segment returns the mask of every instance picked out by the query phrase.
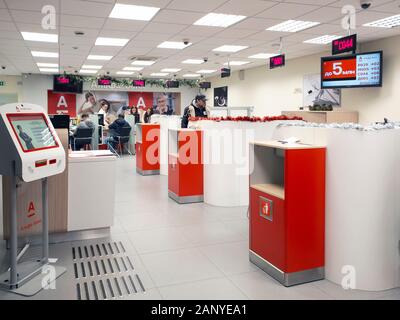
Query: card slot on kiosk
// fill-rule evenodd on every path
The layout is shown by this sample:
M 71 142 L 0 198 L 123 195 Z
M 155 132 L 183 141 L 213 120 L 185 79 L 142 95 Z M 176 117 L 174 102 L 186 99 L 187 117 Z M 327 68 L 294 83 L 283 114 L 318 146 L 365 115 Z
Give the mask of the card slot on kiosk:
M 48 266 L 49 260 L 48 211 L 47 199 L 48 187 L 47 178 L 61 173 L 66 169 L 66 153 L 47 114 L 41 106 L 27 103 L 13 103 L 0 106 L 0 148 L 1 152 L 0 163 L 0 174 L 11 177 L 11 185 L 10 200 L 11 206 L 9 222 L 10 270 L 0 275 L 0 288 L 24 295 L 30 295 L 41 290 L 41 285 L 35 287 L 41 281 L 30 281 L 34 278 L 41 275 L 44 266 Z M 18 250 L 17 195 L 17 184 L 31 181 L 42 180 L 42 248 L 42 258 L 38 261 L 26 261 L 18 264 Z M 57 277 L 65 272 L 66 268 L 54 266 Z M 26 287 L 28 292 L 24 292 L 23 285 L 27 282 L 32 284 Z

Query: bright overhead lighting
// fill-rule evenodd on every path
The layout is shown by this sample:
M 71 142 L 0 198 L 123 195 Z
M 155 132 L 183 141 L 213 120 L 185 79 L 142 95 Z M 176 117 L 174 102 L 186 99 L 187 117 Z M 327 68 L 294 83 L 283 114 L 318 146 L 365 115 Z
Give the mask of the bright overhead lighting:
M 182 62 L 184 64 L 201 64 L 205 62 L 204 60 L 196 59 L 188 59 Z
M 100 65 L 82 65 L 82 69 L 100 69 L 103 67 Z
M 248 46 L 244 46 L 230 45 L 223 45 L 223 46 L 213 49 L 213 51 L 222 52 L 232 52 L 234 53 L 245 49 L 249 47 Z
M 158 48 L 171 49 L 180 49 L 180 50 L 190 46 L 193 43 L 188 43 L 186 44 L 183 42 L 165 41 L 157 46 Z
M 129 39 L 119 38 L 112 38 L 102 37 L 98 37 L 96 40 L 95 45 L 98 46 L 125 46 L 129 41 Z
M 90 55 L 86 58 L 89 60 L 103 60 L 107 61 L 112 59 L 113 57 L 113 56 L 97 55 Z
M 95 70 L 89 70 L 81 69 L 79 72 L 79 73 L 84 74 L 95 74 L 99 71 Z
M 116 74 L 121 75 L 130 75 L 134 74 L 134 72 L 124 71 L 120 71 L 116 72 Z
M 54 58 L 58 58 L 58 56 L 59 56 L 57 52 L 49 52 L 35 51 L 31 51 L 32 56 L 37 57 L 41 57 Z
M 44 63 L 38 62 L 37 65 L 38 67 L 57 68 L 60 66 L 56 63 Z
M 266 29 L 268 31 L 289 32 L 298 32 L 315 26 L 320 24 L 320 22 L 304 21 L 293 20 L 289 20 L 271 27 Z
M 311 44 L 328 44 L 332 42 L 332 41 L 341 37 L 342 36 L 330 35 L 326 35 L 322 36 L 315 38 L 304 41 L 304 43 Z
M 202 74 L 210 74 L 215 72 L 218 70 L 209 70 L 205 69 L 207 70 L 201 70 L 197 71 L 197 73 Z
M 58 35 L 56 34 L 39 33 L 29 32 L 21 32 L 22 35 L 24 40 L 31 41 L 49 42 L 53 43 L 57 43 L 58 41 Z
M 232 61 L 224 63 L 225 66 L 241 66 L 249 63 L 251 62 L 245 61 Z
M 134 20 L 146 21 L 150 21 L 154 16 L 161 8 L 154 7 L 142 6 L 122 4 L 117 3 L 114 7 L 109 16 L 109 18 L 123 19 Z
M 210 26 L 217 27 L 228 27 L 246 18 L 246 16 L 238 15 L 223 14 L 217 13 L 210 13 L 195 22 L 194 25 Z
M 395 27 L 400 26 L 400 15 L 395 15 L 382 19 L 367 23 L 362 26 L 370 27 L 385 28 L 391 28 Z
M 255 59 L 269 59 L 271 57 L 276 56 L 276 54 L 266 53 L 258 53 L 260 54 L 256 54 L 248 57 L 248 58 Z
M 153 65 L 156 61 L 150 60 L 136 60 L 131 63 L 132 65 L 143 66 L 149 66 Z
M 57 68 L 39 68 L 40 72 L 55 73 L 59 73 L 59 69 Z
M 123 70 L 126 71 L 140 71 L 144 69 L 143 67 L 124 67 Z
M 183 77 L 186 78 L 195 78 L 200 77 L 200 74 L 184 74 Z
M 183 69 L 175 68 L 164 68 L 166 69 L 162 69 L 161 72 L 173 73 L 181 71 Z
M 157 77 L 164 77 L 168 75 L 170 73 L 151 73 L 150 76 Z

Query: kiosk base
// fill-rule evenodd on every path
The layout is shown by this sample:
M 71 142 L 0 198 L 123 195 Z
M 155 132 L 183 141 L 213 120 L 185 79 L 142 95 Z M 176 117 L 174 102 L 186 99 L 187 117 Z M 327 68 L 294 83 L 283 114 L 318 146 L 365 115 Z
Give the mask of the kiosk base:
M 136 172 L 141 175 L 143 176 L 158 175 L 160 174 L 160 170 L 142 170 L 138 168 L 136 168 Z
M 179 196 L 174 193 L 175 192 L 169 191 L 168 193 L 169 197 L 175 201 L 180 204 L 184 204 L 197 203 L 204 202 L 204 197 L 203 195 L 193 196 Z
M 252 251 L 250 249 L 249 253 L 249 257 L 250 261 L 265 272 L 283 285 L 287 287 L 298 285 L 319 280 L 323 280 L 325 276 L 325 271 L 323 267 L 301 271 L 300 272 L 286 273 L 280 270 L 270 263 Z
M 18 264 L 18 280 L 16 284 L 12 285 L 9 284 L 10 272 L 6 272 L 0 275 L 0 290 L 6 291 L 28 297 L 34 296 L 39 292 L 46 287 L 51 287 L 52 283 L 59 277 L 66 272 L 67 268 L 63 267 L 41 262 L 26 262 Z

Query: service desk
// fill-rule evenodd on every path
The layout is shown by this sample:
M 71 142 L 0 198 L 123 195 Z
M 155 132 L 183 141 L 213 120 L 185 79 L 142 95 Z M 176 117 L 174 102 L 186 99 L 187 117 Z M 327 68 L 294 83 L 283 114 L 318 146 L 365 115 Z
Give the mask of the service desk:
M 291 117 L 300 117 L 304 119 L 304 121 L 318 123 L 359 123 L 359 113 L 356 111 L 283 111 L 282 114 L 283 115 Z
M 83 151 L 71 152 L 69 155 L 69 166 L 68 177 L 69 181 L 68 188 L 68 231 L 87 230 L 92 229 L 107 228 L 113 226 L 114 212 L 116 161 L 117 157 L 108 151 Z

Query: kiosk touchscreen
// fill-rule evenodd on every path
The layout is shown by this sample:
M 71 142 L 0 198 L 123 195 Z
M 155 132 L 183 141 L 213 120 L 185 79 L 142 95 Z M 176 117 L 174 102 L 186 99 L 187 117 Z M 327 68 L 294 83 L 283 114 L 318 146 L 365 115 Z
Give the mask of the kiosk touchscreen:
M 47 194 L 48 188 L 47 177 L 62 173 L 65 169 L 66 163 L 66 154 L 60 141 L 48 116 L 40 106 L 26 103 L 20 104 L 13 103 L 0 106 L 0 148 L 1 152 L 0 163 L 0 174 L 11 177 L 12 183 L 10 198 L 11 207 L 10 218 L 10 232 L 9 241 L 10 267 L 9 272 L 0 275 L 0 287 L 23 295 L 33 295 L 42 289 L 41 282 L 33 279 L 41 276 L 44 267 L 48 266 L 49 262 L 48 211 L 48 203 Z M 27 261 L 23 263 L 18 263 L 18 252 L 17 199 L 17 187 L 19 183 L 42 180 L 42 259 L 38 261 Z M 63 267 L 53 266 L 57 277 L 66 271 Z M 30 285 L 24 286 L 28 281 Z

